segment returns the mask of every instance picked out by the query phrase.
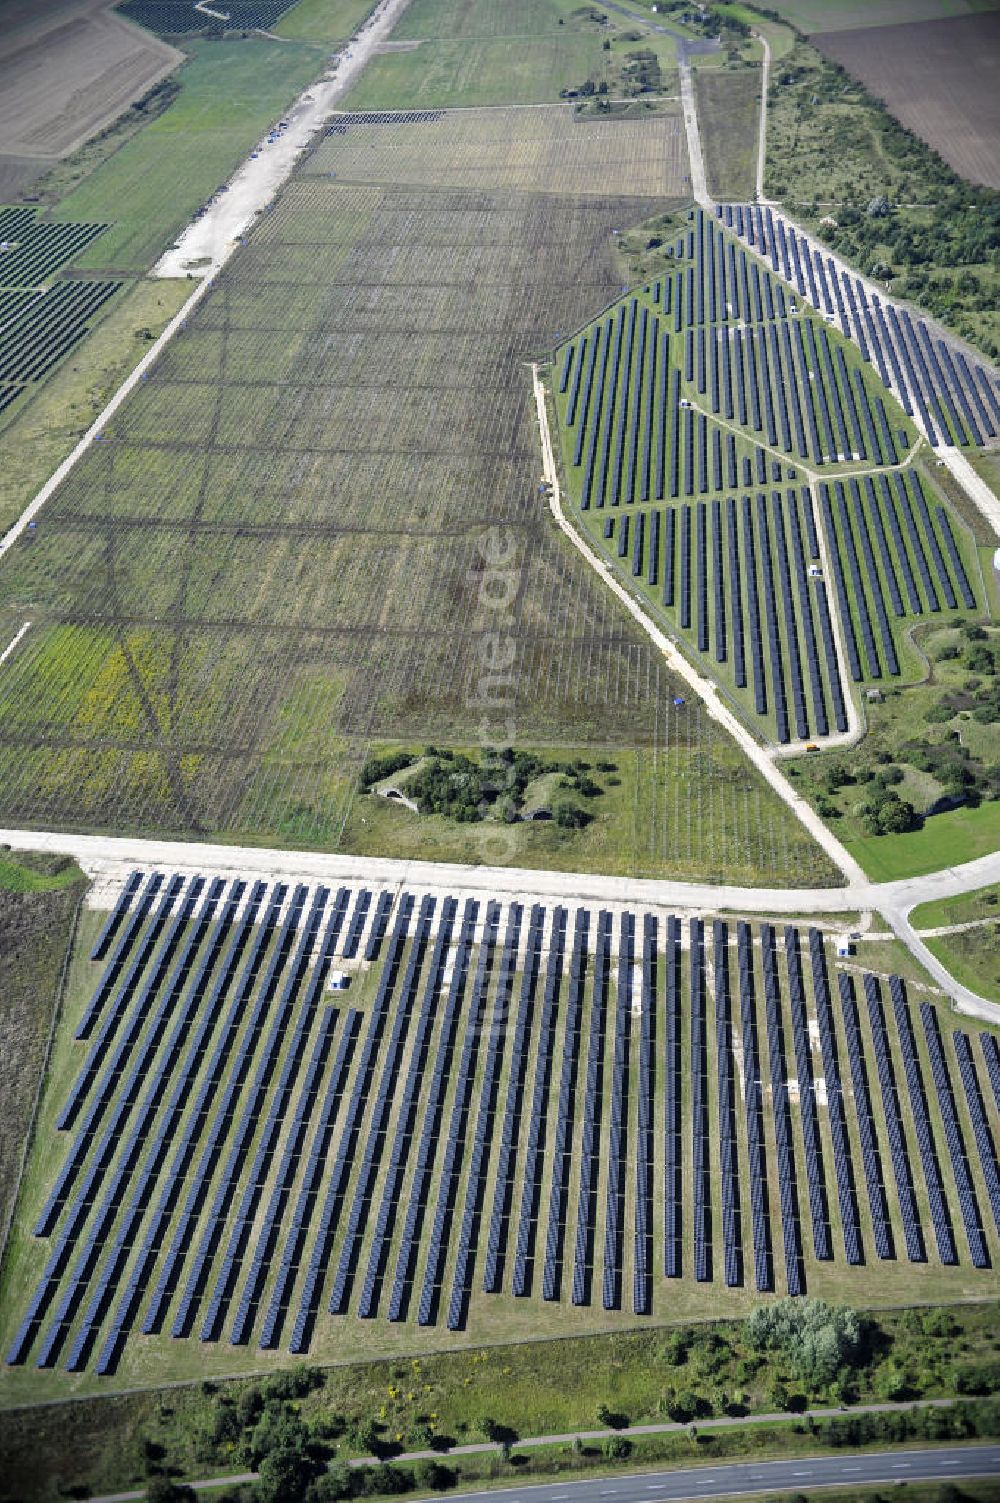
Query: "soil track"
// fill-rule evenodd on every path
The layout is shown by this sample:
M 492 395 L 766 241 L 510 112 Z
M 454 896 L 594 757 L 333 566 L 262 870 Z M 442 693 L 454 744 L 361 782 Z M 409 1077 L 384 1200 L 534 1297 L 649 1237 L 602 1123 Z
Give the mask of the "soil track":
M 905 126 L 929 143 L 961 175 L 972 181 L 1000 189 L 1000 92 L 996 61 L 1000 53 L 1000 11 L 945 20 L 856 29 L 817 35 L 811 39 L 825 55 L 862 81 Z

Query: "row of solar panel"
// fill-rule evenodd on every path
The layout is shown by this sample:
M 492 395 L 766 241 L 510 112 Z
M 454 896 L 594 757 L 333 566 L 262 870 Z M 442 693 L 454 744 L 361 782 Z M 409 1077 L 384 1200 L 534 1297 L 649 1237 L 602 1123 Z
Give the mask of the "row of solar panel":
M 891 490 L 888 476 L 877 476 L 879 496 L 872 477 L 864 477 L 864 499 L 857 479 L 849 480 L 850 510 L 843 482 L 820 486 L 820 502 L 829 537 L 833 543 L 831 554 L 849 668 L 853 679 L 876 678 L 899 675 L 900 667 L 883 587 L 883 581 L 894 616 L 919 613 L 940 611 L 942 600 L 949 609 L 976 607 L 976 600 L 946 512 L 939 505 L 935 527 L 920 478 L 916 472 L 893 472 Z M 907 594 L 905 606 L 897 576 L 902 575 Z M 921 581 L 923 600 L 916 584 L 911 557 Z M 859 650 L 857 628 L 864 648 L 864 663 Z M 871 615 L 878 624 L 878 647 Z M 903 535 L 904 525 L 909 542 L 909 553 Z M 945 551 L 951 560 L 951 574 L 945 559 Z
M 838 317 L 844 333 L 856 341 L 865 360 L 875 365 L 883 382 L 895 391 L 908 417 L 916 407 L 931 444 L 982 444 L 1000 429 L 1000 392 L 990 368 L 935 334 L 926 320 L 913 317 L 907 310 L 868 292 L 863 280 L 839 266 L 833 257 L 814 246 L 809 237 L 769 207 L 728 205 L 720 209 L 724 223 L 770 260 L 773 271 L 780 274 L 818 310 Z
M 187 1272 L 172 1331 L 185 1336 L 207 1296 L 200 1338 L 217 1339 L 243 1276 L 230 1341 L 246 1341 L 254 1326 L 316 1106 L 322 1109 L 262 1330 L 261 1345 L 275 1345 L 290 1303 L 362 1020 L 349 1012 L 326 1089 L 321 1089 L 337 1023 L 327 1011 L 309 1053 L 325 980 L 347 918 L 350 892 L 341 888 L 322 927 L 330 894 L 275 889 L 259 922 L 266 886 L 234 883 L 217 919 L 226 884 L 192 880 L 169 927 L 164 899 L 150 917 L 150 902 L 163 883 L 132 884 L 96 947 L 106 952 L 133 899 L 147 915 L 146 930 L 133 938 L 162 982 L 152 1013 L 137 999 L 158 1044 L 173 1021 L 158 1067 L 143 1091 L 128 1089 L 113 1125 L 119 1144 L 74 1198 L 9 1360 L 24 1360 L 57 1294 L 60 1298 L 36 1355 L 43 1366 L 55 1361 L 89 1292 L 67 1365 L 82 1368 L 118 1293 L 157 1185 L 161 1193 L 98 1360 L 99 1372 L 113 1367 L 170 1230 L 174 1232 L 142 1329 L 158 1331 Z M 354 1166 L 360 1164 L 333 1283 L 331 1309 L 347 1309 L 367 1229 L 421 979 L 424 989 L 356 1313 L 376 1315 L 414 1132 L 430 1036 L 446 981 L 458 903 L 444 900 L 430 964 L 425 966 L 437 904 L 425 896 L 412 938 L 413 897 L 402 895 L 354 1080 L 292 1336 L 293 1349 L 306 1348 Z M 448 1319 L 465 1319 L 493 1141 L 505 1032 L 519 952 L 521 910 L 511 905 L 498 969 Z M 619 941 L 603 1272 L 606 1308 L 621 1307 L 635 919 L 625 914 Z M 601 912 L 597 928 L 573 1278 L 573 1299 L 589 1299 L 603 1115 L 604 1029 L 612 949 L 611 914 Z M 468 1119 L 501 909 L 488 905 L 445 1158 L 439 1213 L 422 1289 L 422 1317 L 433 1318 L 465 1155 Z M 536 906 L 528 927 L 485 1265 L 486 1289 L 501 1287 L 534 1001 L 541 968 L 545 913 Z M 464 912 L 389 1314 L 401 1319 L 413 1275 L 478 906 L 470 899 Z M 647 914 L 643 935 L 633 1270 L 635 1313 L 650 1309 L 653 1057 L 656 922 Z M 755 1272 L 758 1288 L 774 1287 L 750 931 L 744 924 L 737 931 Z M 543 1285 L 545 1297 L 558 1298 L 588 927 L 583 911 L 577 914 L 567 1000 L 567 1029 Z M 761 935 L 786 1281 L 790 1291 L 803 1286 L 774 931 L 765 925 Z M 723 1233 L 727 1282 L 742 1279 L 727 928 L 714 927 L 718 1084 L 723 1151 Z M 712 1276 L 703 925 L 692 925 L 692 1151 L 695 1168 L 695 1275 Z M 673 919 L 667 929 L 665 1272 L 681 1272 L 680 929 Z M 813 930 L 809 943 L 847 1258 L 861 1242 L 822 940 Z M 822 1183 L 797 931 L 788 929 L 785 944 L 816 1252 L 831 1257 Z M 854 995 L 840 983 L 852 1075 L 874 1223 L 888 1224 Z M 974 1265 L 988 1258 L 972 1181 L 959 1170 L 966 1154 L 949 1078 L 925 1012 L 932 1064 Z M 934 1149 L 902 984 L 894 982 L 893 998 L 922 1158 Z M 960 1055 L 973 1128 L 994 1210 L 997 1163 L 971 1056 Z M 553 914 L 542 1026 L 551 1057 L 565 938 L 566 911 Z M 534 1138 L 534 1171 L 524 1177 L 515 1282 L 528 1291 L 527 1253 L 536 1229 L 540 1146 Z M 205 1073 L 202 1069 L 212 1030 L 242 959 L 244 964 Z M 135 1176 L 164 1090 L 173 1081 L 169 1103 L 141 1172 Z M 944 1189 L 924 1162 L 932 1207 L 948 1215 Z M 879 1056 L 878 983 L 867 978 L 873 1037 Z M 279 1145 L 283 1149 L 264 1220 L 257 1215 Z M 1000 1059 L 983 1048 L 992 1084 L 1000 1082 Z M 396 1007 L 388 1047 L 379 1053 L 391 1006 Z M 200 1080 L 196 1110 L 185 1119 L 184 1105 Z M 164 1176 L 169 1149 L 185 1120 L 180 1144 Z M 224 949 L 226 957 L 210 993 L 206 985 Z M 355 1152 L 367 1112 L 368 1131 L 363 1155 Z M 261 1123 L 253 1161 L 245 1172 L 252 1135 Z M 78 1241 L 83 1242 L 69 1278 L 63 1278 Z M 876 1230 L 878 1256 L 892 1256 Z M 939 1253 L 950 1260 L 936 1219 Z
M 811 549 L 818 549 L 810 495 L 789 490 L 786 503 L 777 491 L 757 497 L 756 512 L 749 496 L 743 496 L 741 511 L 734 497 L 727 498 L 725 515 L 720 501 L 712 502 L 712 580 L 709 584 L 708 509 L 705 503 L 648 514 L 640 512 L 607 519 L 604 536 L 617 539 L 619 557 L 627 557 L 631 538 L 631 571 L 653 587 L 662 579 L 662 604 L 676 611 L 679 628 L 693 632 L 698 649 L 708 653 L 713 629 L 715 662 L 726 663 L 731 649 L 736 688 L 747 688 L 747 636 L 755 710 L 766 715 L 772 700 L 778 740 L 787 744 L 792 738 L 792 719 L 799 739 L 829 734 L 831 712 L 837 731 L 847 730 L 847 713 L 825 583 L 818 573 L 811 578 L 803 543 L 803 520 Z M 784 634 L 779 628 L 779 601 Z

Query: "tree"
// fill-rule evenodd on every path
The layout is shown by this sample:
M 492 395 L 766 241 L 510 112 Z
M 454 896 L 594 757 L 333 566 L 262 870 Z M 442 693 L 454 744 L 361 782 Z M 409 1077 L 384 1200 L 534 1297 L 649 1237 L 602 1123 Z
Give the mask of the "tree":
M 326 1377 L 321 1369 L 300 1364 L 295 1367 L 274 1374 L 262 1383 L 261 1392 L 264 1400 L 290 1400 L 304 1397 L 315 1389 L 323 1386 Z
M 259 1418 L 263 1408 L 263 1399 L 259 1389 L 255 1386 L 250 1386 L 240 1391 L 235 1400 L 234 1408 L 241 1431 L 254 1426 Z
M 272 1401 L 266 1404 L 260 1418 L 250 1435 L 246 1450 L 247 1457 L 251 1465 L 259 1469 L 266 1457 L 272 1454 L 285 1452 L 307 1454 L 311 1443 L 309 1430 L 300 1418 L 282 1405 Z
M 455 1470 L 435 1461 L 425 1460 L 416 1463 L 413 1474 L 416 1487 L 421 1490 L 430 1490 L 437 1491 L 446 1489 L 454 1485 L 456 1478 Z
M 676 1423 L 685 1424 L 697 1416 L 704 1404 L 693 1390 L 681 1390 L 667 1402 L 666 1408 L 670 1419 Z
M 192 1488 L 163 1475 L 153 1475 L 146 1484 L 146 1495 L 147 1503 L 195 1503 L 195 1494 Z
M 316 1463 L 303 1448 L 283 1447 L 271 1451 L 262 1460 L 258 1469 L 258 1480 L 254 1490 L 255 1503 L 301 1503 L 318 1470 Z
M 660 1355 L 662 1360 L 669 1365 L 678 1366 L 683 1365 L 686 1361 L 693 1342 L 693 1333 L 689 1327 L 678 1327 L 667 1333 L 660 1348 Z
M 358 1422 L 351 1427 L 350 1434 L 351 1441 L 355 1448 L 366 1453 L 376 1454 L 381 1441 L 381 1429 L 371 1418 Z
M 556 824 L 561 828 L 582 828 L 590 822 L 591 817 L 588 812 L 568 800 L 560 800 L 554 807 L 553 816 Z
M 354 1493 L 352 1469 L 344 1462 L 337 1462 L 332 1464 L 311 1482 L 307 1495 L 308 1503 L 338 1503 L 352 1497 Z
M 910 831 L 919 823 L 914 806 L 908 801 L 893 795 L 882 803 L 878 812 L 878 821 L 881 833 L 904 833 Z
M 889 1401 L 895 1401 L 904 1398 L 908 1387 L 905 1371 L 895 1359 L 889 1358 L 880 1365 L 873 1378 L 873 1387 L 880 1398 Z
M 815 1390 L 831 1384 L 842 1369 L 854 1367 L 863 1355 L 863 1331 L 857 1312 L 843 1307 L 832 1306 L 821 1300 L 787 1298 L 771 1305 L 758 1307 L 745 1322 L 744 1333 L 748 1345 L 755 1349 L 777 1352 L 784 1356 L 792 1372 L 808 1387 Z

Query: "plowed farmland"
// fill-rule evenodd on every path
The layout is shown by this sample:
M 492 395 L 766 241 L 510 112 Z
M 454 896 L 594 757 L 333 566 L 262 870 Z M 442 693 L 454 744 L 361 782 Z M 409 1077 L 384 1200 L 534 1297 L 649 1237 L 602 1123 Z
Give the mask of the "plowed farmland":
M 1000 189 L 1000 111 L 997 106 L 996 60 L 1000 46 L 1000 12 L 949 19 L 840 31 L 818 36 L 813 40 L 825 55 L 862 81 L 904 125 L 930 144 L 958 173 L 974 182 Z
M 587 568 L 556 541 L 537 487 L 539 457 L 526 360 L 547 351 L 621 291 L 612 230 L 646 219 L 679 189 L 675 120 L 582 123 L 558 106 L 548 110 L 465 112 L 407 122 L 342 117 L 64 488 L 0 574 L 7 641 L 27 618 L 33 625 L 5 666 L 0 693 L 0 807 L 6 820 L 142 828 L 370 849 L 369 817 L 354 798 L 357 771 L 373 741 L 479 743 L 483 738 L 645 750 L 632 806 L 623 799 L 624 843 L 600 858 L 627 869 L 728 870 L 734 876 L 830 878 L 798 829 L 692 706 L 673 706 L 674 686 Z M 558 858 L 548 846 L 525 825 L 516 859 Z M 420 829 L 393 831 L 394 850 L 419 849 Z

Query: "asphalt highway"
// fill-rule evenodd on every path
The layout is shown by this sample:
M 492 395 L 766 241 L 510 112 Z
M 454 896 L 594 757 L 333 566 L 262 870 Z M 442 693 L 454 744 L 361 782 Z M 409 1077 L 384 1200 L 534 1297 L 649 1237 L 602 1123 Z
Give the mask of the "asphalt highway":
M 489 1492 L 492 1503 L 610 1503 L 683 1503 L 689 1499 L 739 1497 L 763 1492 L 800 1491 L 812 1493 L 817 1488 L 882 1485 L 918 1481 L 939 1481 L 1000 1476 L 1000 1444 L 935 1448 L 803 1458 L 769 1462 L 744 1462 L 570 1482 L 565 1481 Z M 466 1503 L 483 1493 L 447 1493 L 450 1503 Z

